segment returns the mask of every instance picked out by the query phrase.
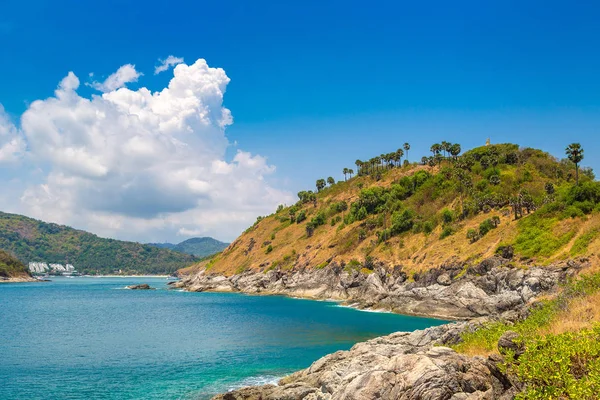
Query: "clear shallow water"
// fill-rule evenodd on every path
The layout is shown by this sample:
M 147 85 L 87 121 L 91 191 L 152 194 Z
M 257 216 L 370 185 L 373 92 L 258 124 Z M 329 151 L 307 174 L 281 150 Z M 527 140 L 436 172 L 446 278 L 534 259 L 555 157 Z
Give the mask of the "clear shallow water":
M 414 330 L 445 323 L 439 320 L 402 316 L 384 313 L 368 313 L 338 306 L 334 303 L 294 299 L 276 296 L 249 296 L 237 294 L 191 293 L 167 290 L 165 278 L 55 278 L 53 282 L 0 284 L 0 399 L 202 399 L 236 387 L 267 382 L 309 365 L 320 357 L 338 350 L 349 349 L 354 343 L 400 330 Z M 122 290 L 127 284 L 148 283 L 160 290 L 146 291 Z

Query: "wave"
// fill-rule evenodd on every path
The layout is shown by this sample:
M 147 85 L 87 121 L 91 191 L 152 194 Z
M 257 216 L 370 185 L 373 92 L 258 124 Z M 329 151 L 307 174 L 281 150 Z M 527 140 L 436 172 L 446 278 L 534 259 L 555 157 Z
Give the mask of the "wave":
M 267 385 L 268 384 L 276 385 L 283 376 L 269 375 L 259 375 L 257 376 L 253 376 L 245 378 L 231 385 L 227 389 L 227 391 L 230 391 L 242 388 L 242 387 L 253 386 Z
M 366 309 L 362 308 L 358 308 L 358 303 L 353 303 L 355 304 L 344 305 L 340 304 L 332 305 L 332 307 L 348 308 L 351 309 L 364 312 L 377 313 L 392 313 L 394 312 L 388 310 L 382 309 L 369 309 L 371 308 Z

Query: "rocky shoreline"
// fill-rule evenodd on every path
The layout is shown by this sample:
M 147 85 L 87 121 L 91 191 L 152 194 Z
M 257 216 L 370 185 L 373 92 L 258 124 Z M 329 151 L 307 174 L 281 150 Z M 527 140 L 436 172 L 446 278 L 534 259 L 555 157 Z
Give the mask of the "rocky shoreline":
M 499 371 L 496 359 L 461 355 L 446 346 L 458 342 L 464 329 L 471 329 L 491 319 L 517 320 L 523 317 L 535 299 L 556 289 L 558 284 L 581 269 L 582 264 L 573 261 L 560 265 L 524 269 L 515 267 L 506 259 L 495 256 L 469 268 L 455 261 L 409 278 L 400 267 L 386 268 L 383 264 L 375 265 L 368 274 L 333 263 L 322 269 L 274 270 L 266 272 L 246 272 L 228 277 L 204 271 L 183 278 L 174 285 L 190 291 L 240 292 L 254 294 L 274 294 L 317 299 L 333 299 L 362 308 L 381 309 L 403 314 L 466 320 L 410 333 L 400 332 L 357 344 L 350 351 L 340 351 L 317 360 L 310 367 L 282 379 L 279 384 L 247 388 L 216 396 L 220 400 L 299 399 L 449 399 L 453 400 L 476 399 L 511 399 L 516 392 L 516 385 Z

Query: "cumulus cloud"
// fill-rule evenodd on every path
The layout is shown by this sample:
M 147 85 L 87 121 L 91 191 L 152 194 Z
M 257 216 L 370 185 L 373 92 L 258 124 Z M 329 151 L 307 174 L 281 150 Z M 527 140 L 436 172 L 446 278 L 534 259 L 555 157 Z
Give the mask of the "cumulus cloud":
M 144 87 L 134 91 L 122 86 L 128 78 L 115 78 L 124 67 L 107 79 L 104 94 L 89 98 L 81 97 L 77 92 L 80 81 L 71 71 L 61 82 L 51 98 L 34 101 L 22 116 L 20 133 L 13 125 L 7 137 L 26 137 L 30 159 L 46 168 L 43 183 L 28 186 L 20 197 L 24 213 L 43 219 L 89 229 L 99 234 L 141 240 L 166 240 L 178 235 L 207 234 L 231 240 L 259 215 L 272 211 L 277 204 L 293 201 L 290 194 L 270 186 L 265 178 L 275 170 L 264 157 L 239 150 L 231 160 L 226 159 L 225 152 L 230 145 L 225 135 L 225 128 L 233 122 L 230 111 L 223 106 L 223 99 L 229 79 L 223 69 L 209 67 L 204 59 L 199 59 L 192 65 L 180 64 L 173 69 L 173 77 L 166 88 L 153 92 Z M 0 145 L 3 124 L 0 113 Z
M 109 92 L 124 87 L 128 83 L 133 82 L 137 82 L 139 77 L 142 75 L 140 72 L 136 71 L 135 66 L 131 64 L 127 64 L 120 67 L 116 72 L 112 74 L 103 82 L 94 82 L 90 84 L 90 86 L 102 92 Z M 92 77 L 93 73 L 89 75 Z
M 159 59 L 160 65 L 155 67 L 154 75 L 155 74 L 156 75 L 162 72 L 166 71 L 171 67 L 180 64 L 184 62 L 184 59 L 182 58 L 170 55 L 165 59 L 163 60 Z
M 5 163 L 12 163 L 18 161 L 23 155 L 26 149 L 26 144 L 23 138 L 15 126 L 10 120 L 1 104 L 0 106 L 0 164 Z

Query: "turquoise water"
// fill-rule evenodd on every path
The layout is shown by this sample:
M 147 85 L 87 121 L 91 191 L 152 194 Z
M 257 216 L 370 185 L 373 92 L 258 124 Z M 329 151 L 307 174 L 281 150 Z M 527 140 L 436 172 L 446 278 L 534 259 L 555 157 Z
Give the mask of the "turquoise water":
M 366 312 L 340 307 L 333 303 L 293 299 L 276 296 L 249 296 L 238 294 L 192 293 L 167 290 L 165 278 L 55 278 L 51 283 L 0 284 L 0 399 L 205 399 L 216 393 L 241 386 L 267 382 L 309 365 L 321 356 L 342 349 L 349 349 L 354 343 L 399 330 L 413 330 L 444 323 L 438 320 Z M 148 291 L 122 290 L 127 284 L 148 283 L 160 290 Z

